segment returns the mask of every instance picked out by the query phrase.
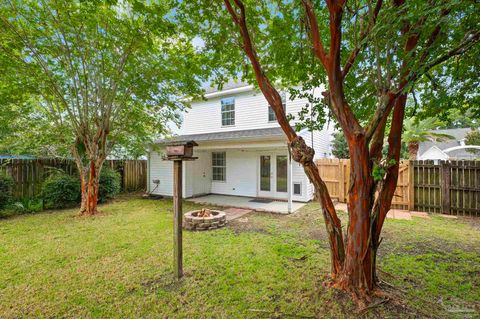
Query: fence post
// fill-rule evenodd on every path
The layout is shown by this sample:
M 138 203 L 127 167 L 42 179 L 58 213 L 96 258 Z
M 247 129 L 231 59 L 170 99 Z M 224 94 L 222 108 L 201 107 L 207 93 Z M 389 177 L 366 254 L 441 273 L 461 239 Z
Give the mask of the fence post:
M 407 163 L 409 173 L 408 195 L 408 208 L 411 212 L 415 209 L 414 188 L 414 161 L 409 160 Z
M 345 192 L 344 187 L 345 187 L 344 180 L 345 176 L 344 175 L 344 164 L 343 160 L 339 159 L 338 160 L 338 167 L 339 173 L 338 177 L 339 191 L 338 196 L 339 198 L 339 202 L 345 202 L 345 198 L 344 196 Z
M 451 209 L 450 200 L 450 188 L 451 176 L 450 163 L 447 161 L 440 161 L 440 188 L 442 203 L 441 212 L 444 214 L 450 214 L 450 207 Z

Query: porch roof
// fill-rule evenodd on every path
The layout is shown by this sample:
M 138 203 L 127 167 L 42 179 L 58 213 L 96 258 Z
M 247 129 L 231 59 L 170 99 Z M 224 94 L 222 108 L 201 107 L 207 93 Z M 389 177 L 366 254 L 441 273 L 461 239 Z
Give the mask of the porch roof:
M 275 127 L 273 128 L 251 129 L 247 130 L 243 130 L 231 131 L 208 133 L 200 134 L 180 135 L 165 139 L 160 139 L 155 142 L 157 144 L 164 144 L 174 142 L 197 141 L 195 142 L 209 141 L 232 140 L 251 139 L 262 138 L 281 138 L 284 134 L 280 127 Z

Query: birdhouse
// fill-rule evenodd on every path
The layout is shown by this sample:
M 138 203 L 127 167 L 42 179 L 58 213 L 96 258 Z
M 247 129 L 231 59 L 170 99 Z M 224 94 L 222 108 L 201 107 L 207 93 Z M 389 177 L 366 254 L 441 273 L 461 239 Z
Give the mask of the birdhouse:
M 166 147 L 166 151 L 167 159 L 172 160 L 190 159 L 194 159 L 193 156 L 193 148 L 194 146 L 198 146 L 198 144 L 193 141 L 189 141 L 185 142 L 171 142 L 173 143 L 167 145 Z

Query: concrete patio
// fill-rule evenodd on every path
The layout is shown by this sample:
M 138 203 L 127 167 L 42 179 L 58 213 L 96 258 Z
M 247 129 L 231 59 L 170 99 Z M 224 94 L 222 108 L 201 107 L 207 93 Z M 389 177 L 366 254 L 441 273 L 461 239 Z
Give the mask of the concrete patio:
M 225 207 L 232 207 L 249 209 L 257 211 L 261 211 L 279 213 L 288 214 L 288 203 L 283 201 L 272 201 L 267 203 L 253 202 L 251 201 L 257 199 L 252 197 L 247 197 L 224 195 L 212 195 L 207 195 L 188 199 L 186 200 L 201 204 L 207 204 Z M 292 212 L 296 211 L 305 205 L 307 203 L 296 202 L 292 202 Z

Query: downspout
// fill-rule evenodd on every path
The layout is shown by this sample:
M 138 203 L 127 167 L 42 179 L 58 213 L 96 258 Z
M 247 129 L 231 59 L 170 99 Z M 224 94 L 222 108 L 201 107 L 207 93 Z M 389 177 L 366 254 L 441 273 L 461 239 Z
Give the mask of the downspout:
M 150 170 L 151 166 L 151 147 L 148 152 L 147 159 L 147 181 L 146 190 L 147 194 L 150 194 L 150 178 L 151 174 Z

